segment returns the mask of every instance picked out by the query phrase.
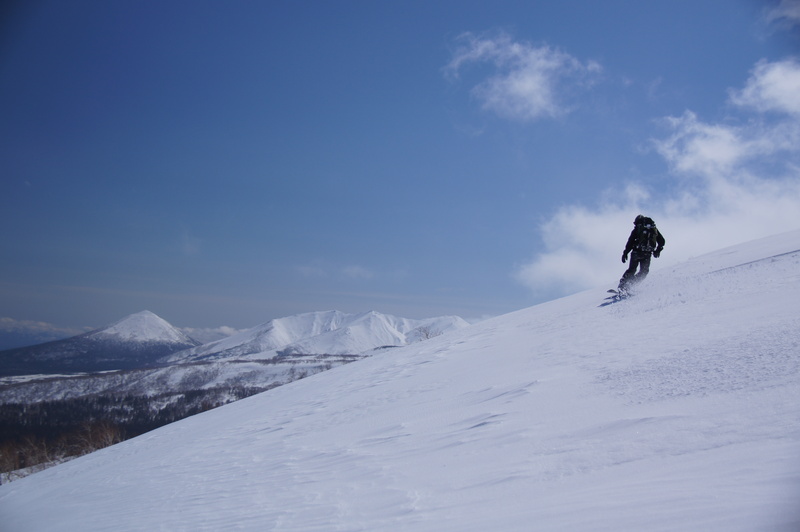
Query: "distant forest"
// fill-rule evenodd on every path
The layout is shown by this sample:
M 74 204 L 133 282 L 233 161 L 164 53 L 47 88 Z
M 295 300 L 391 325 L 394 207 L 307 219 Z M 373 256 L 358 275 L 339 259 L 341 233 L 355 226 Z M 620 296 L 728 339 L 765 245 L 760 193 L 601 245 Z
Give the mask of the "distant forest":
M 152 396 L 114 395 L 95 395 L 66 400 L 48 401 L 31 404 L 9 403 L 0 406 L 0 478 L 11 479 L 65 460 L 82 455 L 142 434 L 173 422 L 273 388 L 281 384 L 276 383 L 266 387 L 233 387 L 215 388 L 178 393 L 168 393 Z

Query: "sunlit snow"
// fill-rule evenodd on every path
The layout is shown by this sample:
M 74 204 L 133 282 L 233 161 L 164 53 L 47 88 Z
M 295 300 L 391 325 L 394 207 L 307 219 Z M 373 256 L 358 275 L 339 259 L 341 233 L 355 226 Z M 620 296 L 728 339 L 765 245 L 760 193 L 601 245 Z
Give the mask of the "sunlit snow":
M 715 252 L 651 274 L 632 299 L 600 308 L 607 286 L 513 313 L 347 365 L 182 421 L 0 488 L 0 514 L 4 531 L 146 530 L 411 531 L 795 531 L 800 525 L 800 231 Z

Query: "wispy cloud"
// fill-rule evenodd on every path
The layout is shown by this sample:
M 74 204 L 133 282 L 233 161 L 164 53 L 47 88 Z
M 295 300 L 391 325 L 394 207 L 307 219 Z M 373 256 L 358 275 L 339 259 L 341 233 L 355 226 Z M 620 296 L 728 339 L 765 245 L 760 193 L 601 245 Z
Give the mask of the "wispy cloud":
M 365 280 L 372 279 L 375 275 L 372 271 L 364 267 L 356 265 L 351 265 L 353 266 L 348 266 L 342 269 L 342 274 L 346 277 L 350 279 L 361 280 Z
M 737 122 L 707 123 L 690 110 L 680 116 L 663 118 L 660 122 L 666 129 L 665 135 L 652 140 L 652 146 L 664 159 L 670 170 L 670 181 L 662 188 L 673 191 L 660 196 L 640 184 L 630 183 L 621 191 L 607 195 L 610 199 L 594 206 L 577 205 L 564 207 L 540 227 L 546 250 L 516 270 L 516 277 L 537 292 L 569 291 L 616 282 L 623 269 L 619 259 L 633 219 L 640 212 L 654 217 L 667 238 L 666 250 L 653 266 L 678 260 L 751 239 L 800 228 L 800 112 L 796 95 L 800 93 L 800 64 L 793 60 L 757 63 L 743 89 L 729 91 L 731 109 L 739 114 Z
M 15 332 L 29 334 L 39 334 L 48 336 L 61 337 L 76 335 L 91 330 L 91 328 L 85 328 L 81 329 L 64 327 L 60 327 L 47 322 L 27 320 L 19 320 L 7 317 L 0 317 L 0 331 L 5 332 Z
M 766 19 L 767 23 L 785 27 L 800 26 L 800 0 L 781 0 L 777 6 L 766 9 Z
M 202 239 L 196 237 L 188 227 L 184 225 L 181 227 L 180 238 L 180 248 L 183 254 L 187 256 L 194 256 L 200 253 L 202 246 Z
M 488 64 L 493 67 L 493 74 L 476 85 L 471 92 L 482 104 L 483 108 L 506 118 L 523 121 L 529 121 L 560 116 L 570 111 L 572 105 L 567 96 L 572 89 L 590 84 L 596 74 L 601 71 L 600 65 L 592 61 L 584 63 L 564 52 L 547 46 L 538 47 L 526 42 L 515 42 L 506 32 L 490 36 L 480 36 L 467 32 L 458 39 L 459 45 L 444 72 L 452 79 L 458 79 L 462 71 L 472 64 Z
M 300 275 L 308 279 L 330 279 L 335 280 L 339 279 L 354 280 L 369 280 L 376 277 L 376 273 L 370 269 L 360 265 L 337 266 L 320 260 L 316 260 L 309 264 L 300 266 L 296 268 Z
M 328 274 L 324 266 L 317 263 L 312 264 L 297 266 L 296 270 L 300 275 L 306 278 L 324 278 L 328 276 Z
M 0 317 L 0 349 L 30 345 L 61 339 L 88 332 L 91 328 L 77 328 L 61 327 L 47 322 L 27 320 L 19 320 L 7 317 Z
M 760 112 L 773 112 L 800 115 L 800 64 L 796 59 L 791 58 L 771 63 L 763 60 L 757 63 L 744 89 L 737 91 L 731 91 L 731 99 L 735 104 L 745 107 L 751 107 Z M 796 6 L 800 12 L 800 1 Z

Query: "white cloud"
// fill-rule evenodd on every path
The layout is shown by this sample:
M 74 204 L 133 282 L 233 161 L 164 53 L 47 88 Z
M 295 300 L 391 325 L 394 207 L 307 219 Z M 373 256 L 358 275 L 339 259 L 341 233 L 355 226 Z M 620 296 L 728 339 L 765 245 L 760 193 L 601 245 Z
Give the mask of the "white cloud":
M 481 101 L 484 109 L 494 112 L 503 117 L 524 121 L 531 121 L 548 117 L 557 117 L 569 111 L 570 107 L 563 97 L 570 87 L 585 86 L 602 68 L 595 62 L 582 63 L 567 53 L 546 46 L 536 47 L 528 43 L 515 42 L 505 33 L 490 37 L 479 37 L 468 32 L 459 39 L 462 44 L 445 70 L 450 77 L 457 78 L 468 64 L 489 63 L 496 72 L 473 88 L 473 95 Z
M 670 131 L 662 138 L 653 140 L 653 146 L 669 165 L 671 180 L 665 188 L 677 190 L 661 197 L 636 184 L 629 184 L 623 193 L 608 195 L 615 199 L 593 206 L 569 206 L 561 209 L 540 228 L 546 250 L 516 271 L 520 282 L 541 293 L 566 292 L 605 284 L 614 285 L 624 269 L 620 257 L 635 216 L 640 213 L 653 217 L 668 241 L 662 258 L 653 260 L 655 267 L 752 239 L 800 228 L 800 114 L 785 88 L 800 80 L 800 64 L 792 60 L 772 63 L 762 62 L 756 65 L 743 90 L 729 93 L 734 109 L 745 113 L 737 125 L 705 123 L 693 112 L 661 121 Z
M 729 126 L 707 124 L 700 122 L 694 113 L 687 111 L 682 117 L 669 117 L 663 120 L 674 133 L 666 139 L 654 142 L 656 149 L 678 173 L 709 175 L 727 172 L 739 163 L 752 149 L 746 140 L 742 138 L 741 131 Z
M 800 114 L 800 63 L 794 59 L 788 59 L 783 61 L 774 62 L 760 61 L 754 69 L 744 89 L 740 91 L 731 91 L 731 99 L 736 105 L 749 106 L 761 112 L 772 111 L 781 113 Z

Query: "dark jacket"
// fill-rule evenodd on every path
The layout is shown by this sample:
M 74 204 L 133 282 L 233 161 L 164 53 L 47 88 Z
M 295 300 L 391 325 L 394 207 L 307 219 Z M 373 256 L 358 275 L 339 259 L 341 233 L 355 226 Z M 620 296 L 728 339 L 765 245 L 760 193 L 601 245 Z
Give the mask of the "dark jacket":
M 653 252 L 660 253 L 665 244 L 665 239 L 651 219 L 647 218 L 641 223 L 636 224 L 628 239 L 624 252 L 626 255 L 632 251 L 640 253 L 649 253 Z

